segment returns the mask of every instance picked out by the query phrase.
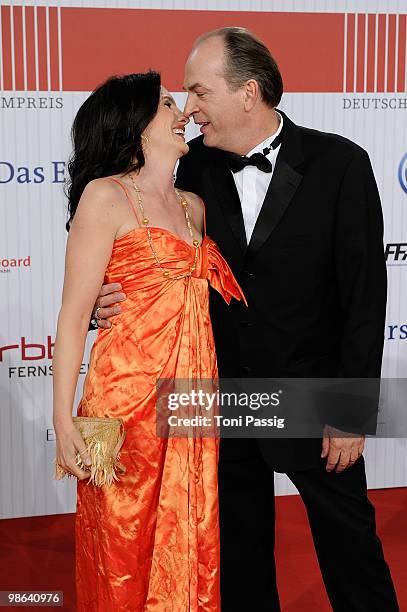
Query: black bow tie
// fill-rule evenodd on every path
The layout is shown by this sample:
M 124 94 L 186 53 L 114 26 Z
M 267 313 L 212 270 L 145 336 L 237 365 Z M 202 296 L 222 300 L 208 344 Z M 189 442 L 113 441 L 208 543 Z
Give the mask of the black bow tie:
M 256 153 L 248 157 L 239 155 L 234 153 L 230 153 L 227 158 L 227 162 L 230 170 L 234 173 L 241 171 L 244 167 L 249 166 L 256 166 L 260 170 L 264 172 L 268 173 L 272 172 L 272 164 L 264 154 L 260 153 Z
M 270 153 L 271 149 L 276 149 L 281 144 L 282 138 L 282 130 L 279 135 L 275 138 L 269 146 L 263 149 L 263 153 L 255 153 L 249 157 L 245 156 L 241 156 L 235 153 L 227 153 L 227 163 L 231 171 L 235 173 L 240 171 L 247 166 L 255 166 L 260 170 L 266 173 L 271 173 L 273 168 L 272 164 L 266 156 Z

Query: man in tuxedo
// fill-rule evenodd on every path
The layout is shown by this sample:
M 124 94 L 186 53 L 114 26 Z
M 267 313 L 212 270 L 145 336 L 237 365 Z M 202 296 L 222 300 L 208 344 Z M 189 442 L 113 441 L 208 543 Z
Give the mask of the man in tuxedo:
M 200 194 L 206 206 L 207 233 L 218 244 L 247 296 L 248 308 L 235 300 L 228 308 L 215 292 L 211 292 L 211 309 L 220 377 L 291 378 L 348 377 L 375 378 L 380 377 L 386 300 L 386 272 L 382 241 L 383 225 L 379 196 L 368 155 L 362 148 L 342 137 L 297 126 L 277 108 L 283 91 L 281 75 L 268 49 L 246 29 L 225 28 L 202 35 L 195 43 L 186 65 L 184 86 L 188 94 L 185 113 L 201 126 L 202 135 L 189 143 L 191 152 L 180 161 L 176 182 L 178 187 Z M 274 471 L 285 472 L 299 491 L 306 506 L 319 563 L 332 608 L 336 612 L 392 612 L 398 610 L 393 584 L 376 531 L 374 509 L 368 499 L 363 455 L 364 436 L 350 436 L 326 426 L 323 439 L 222 439 L 220 452 L 221 570 L 222 612 L 272 612 L 280 610 L 274 559 Z M 112 314 L 109 309 L 99 312 L 101 317 Z

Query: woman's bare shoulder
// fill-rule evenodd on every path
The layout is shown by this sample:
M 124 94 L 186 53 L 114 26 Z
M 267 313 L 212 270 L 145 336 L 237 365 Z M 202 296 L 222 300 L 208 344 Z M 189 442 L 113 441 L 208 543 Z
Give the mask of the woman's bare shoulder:
M 113 181 L 103 177 L 91 180 L 84 189 L 78 205 L 75 217 L 83 222 L 96 223 L 111 223 L 115 227 L 120 225 L 124 212 L 128 210 L 123 207 L 122 201 L 125 197 L 122 188 L 118 184 Z
M 117 182 L 111 177 L 103 177 L 94 179 L 89 182 L 84 189 L 84 193 L 104 199 L 110 199 L 115 196 L 123 194 L 123 190 Z
M 203 210 L 204 206 L 203 200 L 196 194 L 195 193 L 182 190 L 178 190 L 179 193 L 185 197 L 188 202 L 195 210 L 200 211 L 198 210 Z

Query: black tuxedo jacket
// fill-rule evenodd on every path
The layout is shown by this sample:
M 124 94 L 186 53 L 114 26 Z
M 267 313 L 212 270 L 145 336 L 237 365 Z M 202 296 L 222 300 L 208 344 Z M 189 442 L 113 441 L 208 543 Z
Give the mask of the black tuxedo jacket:
M 249 308 L 234 300 L 229 308 L 215 291 L 211 291 L 211 316 L 216 344 L 220 377 L 379 377 L 381 372 L 387 288 L 386 269 L 383 246 L 383 221 L 379 196 L 368 155 L 361 147 L 343 137 L 297 126 L 282 112 L 284 119 L 283 138 L 272 179 L 249 244 L 246 239 L 239 197 L 223 151 L 203 146 L 202 136 L 190 141 L 190 153 L 180 160 L 177 176 L 177 186 L 200 195 L 205 203 L 208 235 L 217 243 L 246 295 Z M 278 472 L 310 467 L 320 460 L 321 440 L 270 440 L 258 440 L 265 459 Z

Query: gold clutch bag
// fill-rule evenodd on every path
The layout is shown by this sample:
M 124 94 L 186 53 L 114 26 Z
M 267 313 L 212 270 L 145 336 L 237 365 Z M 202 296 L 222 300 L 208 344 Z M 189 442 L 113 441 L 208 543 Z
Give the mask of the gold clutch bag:
M 111 485 L 114 480 L 118 481 L 117 470 L 123 474 L 126 472 L 126 468 L 119 461 L 121 448 L 123 444 L 126 434 L 122 418 L 94 417 L 73 417 L 73 422 L 80 433 L 86 445 L 86 449 L 90 456 L 91 460 L 91 466 L 85 465 L 82 460 L 81 454 L 77 453 L 77 459 L 76 464 L 80 469 L 90 471 L 90 476 L 87 484 L 93 483 L 97 486 L 107 485 Z M 59 480 L 67 476 L 73 476 L 56 463 L 55 475 L 55 479 Z

